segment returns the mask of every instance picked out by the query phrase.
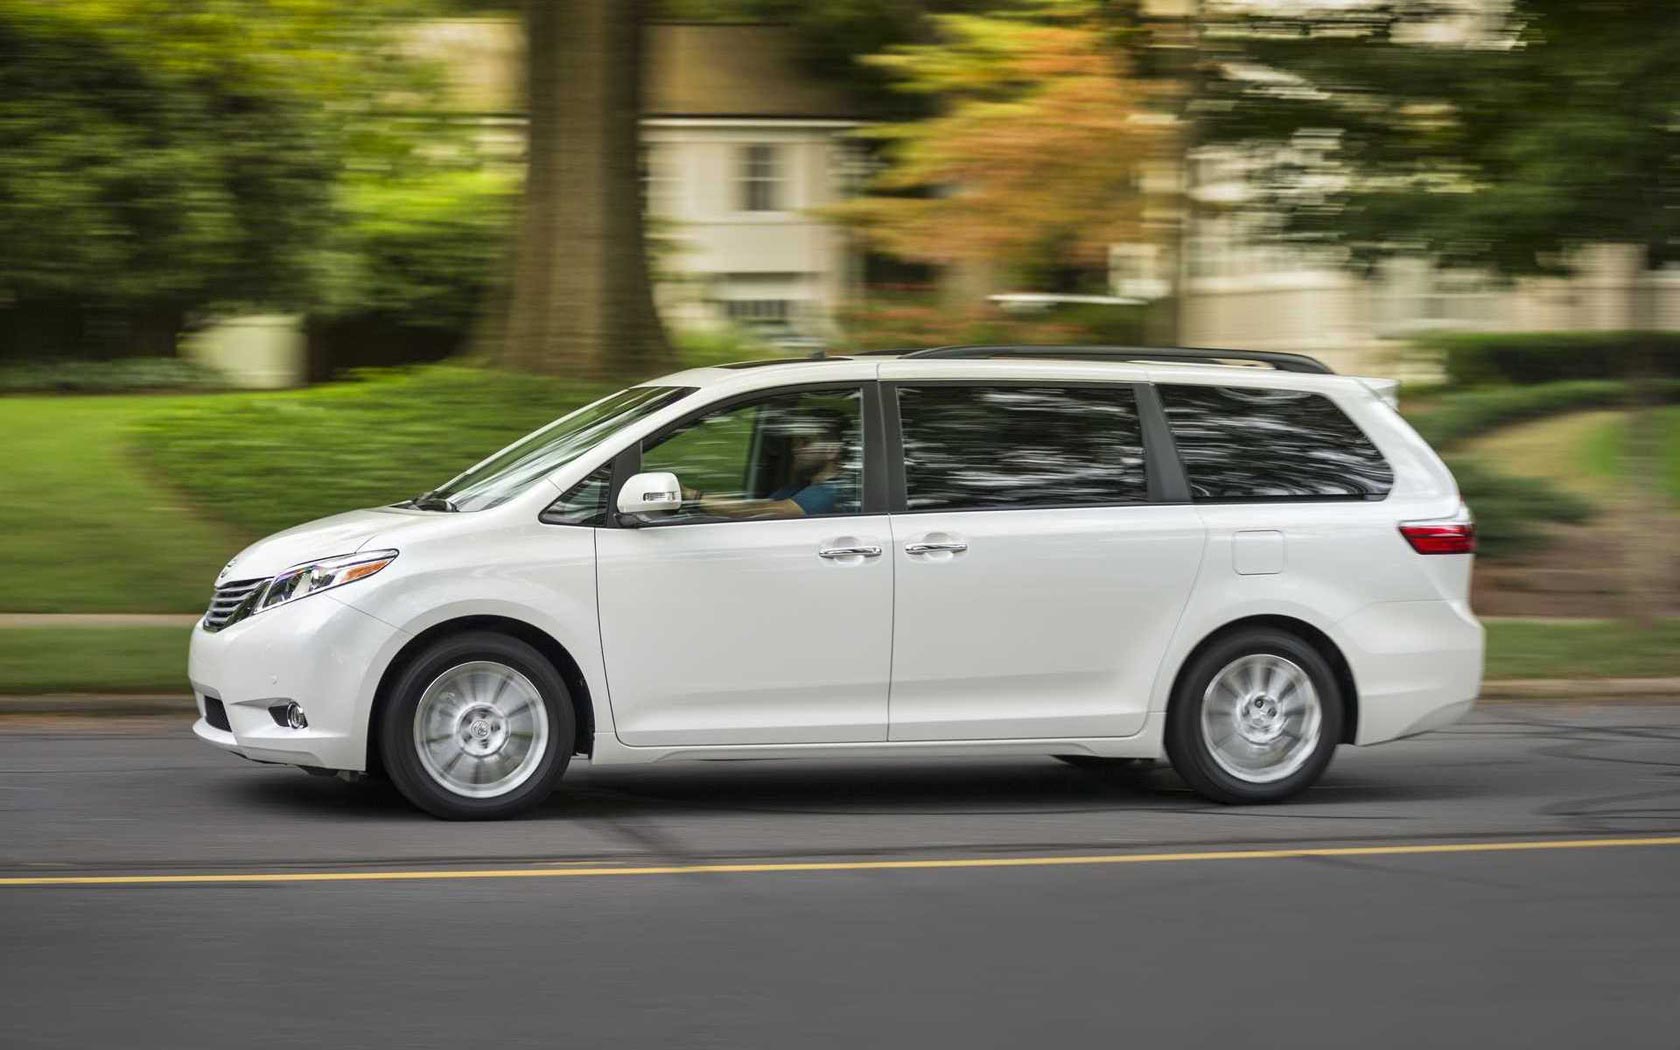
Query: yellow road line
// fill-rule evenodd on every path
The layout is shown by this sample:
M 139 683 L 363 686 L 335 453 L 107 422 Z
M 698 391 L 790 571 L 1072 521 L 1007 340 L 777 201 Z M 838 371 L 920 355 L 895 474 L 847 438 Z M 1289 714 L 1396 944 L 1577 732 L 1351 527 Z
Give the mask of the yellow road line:
M 705 864 L 626 867 L 544 867 L 495 869 L 279 872 L 87 876 L 25 876 L 0 878 L 0 886 L 111 886 L 496 879 L 903 870 L 1006 868 L 1294 859 L 1321 857 L 1357 857 L 1570 850 L 1680 845 L 1680 836 L 1587 839 L 1188 852 L 910 860 Z

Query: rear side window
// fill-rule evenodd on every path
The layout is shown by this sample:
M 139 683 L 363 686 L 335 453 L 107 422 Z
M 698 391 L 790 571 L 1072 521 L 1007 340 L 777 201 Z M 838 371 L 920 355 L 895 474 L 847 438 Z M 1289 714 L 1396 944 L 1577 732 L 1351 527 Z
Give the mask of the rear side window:
M 1126 386 L 911 385 L 898 387 L 908 509 L 915 511 L 1097 506 L 1146 501 L 1147 490 L 1141 433 L 1134 392 Z
M 1363 432 L 1327 396 L 1299 391 L 1184 385 L 1161 385 L 1158 389 L 1194 499 L 1208 501 L 1257 501 L 1299 499 L 1381 499 L 1393 486 L 1393 470 Z

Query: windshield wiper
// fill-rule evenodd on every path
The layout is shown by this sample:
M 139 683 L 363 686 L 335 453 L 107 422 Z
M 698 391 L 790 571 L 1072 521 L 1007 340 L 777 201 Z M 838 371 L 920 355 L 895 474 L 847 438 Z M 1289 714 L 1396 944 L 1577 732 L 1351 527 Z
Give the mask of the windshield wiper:
M 432 511 L 458 512 L 459 508 L 454 502 L 447 498 L 439 495 L 433 490 L 419 495 L 408 501 L 410 505 L 417 509 Z

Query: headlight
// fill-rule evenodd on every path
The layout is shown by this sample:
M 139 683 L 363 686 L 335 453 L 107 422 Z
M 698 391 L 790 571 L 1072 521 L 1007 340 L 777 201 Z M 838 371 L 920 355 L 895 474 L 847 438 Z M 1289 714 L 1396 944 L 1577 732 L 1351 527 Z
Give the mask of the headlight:
M 363 579 L 376 573 L 396 559 L 398 552 L 393 549 L 332 557 L 298 565 L 288 569 L 273 578 L 262 591 L 253 611 L 258 612 L 329 589 Z

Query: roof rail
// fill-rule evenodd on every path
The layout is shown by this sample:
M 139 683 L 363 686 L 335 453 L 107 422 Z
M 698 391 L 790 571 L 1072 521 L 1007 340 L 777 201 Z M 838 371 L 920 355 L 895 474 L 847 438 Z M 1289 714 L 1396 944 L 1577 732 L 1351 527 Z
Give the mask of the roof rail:
M 916 350 L 902 355 L 910 359 L 971 359 L 1001 357 L 1091 358 L 1104 360 L 1144 362 L 1148 361 L 1217 363 L 1223 361 L 1241 361 L 1267 364 L 1278 370 L 1299 373 L 1334 374 L 1331 368 L 1315 358 L 1303 354 L 1263 351 L 1169 347 L 1135 347 L 1060 345 L 953 345 Z

